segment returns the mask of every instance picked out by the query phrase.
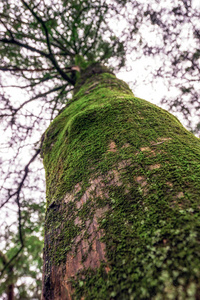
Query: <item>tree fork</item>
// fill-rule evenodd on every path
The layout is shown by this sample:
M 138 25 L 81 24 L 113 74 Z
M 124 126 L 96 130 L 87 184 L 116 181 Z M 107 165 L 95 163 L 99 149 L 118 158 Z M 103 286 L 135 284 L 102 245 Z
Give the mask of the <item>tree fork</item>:
M 75 94 L 69 105 L 58 115 L 45 132 L 42 151 L 46 173 L 47 197 L 47 209 L 46 213 L 42 299 L 180 299 L 200 299 L 200 249 L 199 245 L 200 231 L 200 166 L 200 142 L 193 134 L 187 131 L 175 117 L 166 111 L 144 100 L 135 97 L 125 82 L 118 79 L 107 69 L 98 65 L 94 65 L 83 72 L 75 87 Z

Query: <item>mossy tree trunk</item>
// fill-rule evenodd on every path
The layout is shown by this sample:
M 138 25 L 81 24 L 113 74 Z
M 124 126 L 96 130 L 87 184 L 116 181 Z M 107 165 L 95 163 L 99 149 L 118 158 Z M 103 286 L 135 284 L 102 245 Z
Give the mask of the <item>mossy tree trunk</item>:
M 125 83 L 106 71 L 96 72 L 94 68 L 91 72 L 86 72 L 80 80 L 73 100 L 55 119 L 46 131 L 43 146 L 43 152 L 47 186 L 47 204 L 45 234 L 43 287 L 43 299 L 121 299 L 200 299 L 200 150 L 200 141 L 183 127 L 177 119 L 167 112 L 144 100 L 136 98 Z

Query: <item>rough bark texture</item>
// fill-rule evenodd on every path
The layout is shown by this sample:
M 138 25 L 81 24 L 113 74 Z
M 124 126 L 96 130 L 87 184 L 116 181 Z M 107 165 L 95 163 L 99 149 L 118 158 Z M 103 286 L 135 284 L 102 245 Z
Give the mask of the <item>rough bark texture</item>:
M 200 141 L 185 129 L 176 118 L 167 112 L 144 100 L 135 98 L 127 85 L 112 74 L 97 72 L 93 72 L 81 79 L 83 84 L 78 86 L 73 100 L 51 124 L 44 135 L 43 152 L 47 186 L 47 206 L 45 232 L 43 289 L 43 299 L 102 299 L 200 299 L 200 170 Z

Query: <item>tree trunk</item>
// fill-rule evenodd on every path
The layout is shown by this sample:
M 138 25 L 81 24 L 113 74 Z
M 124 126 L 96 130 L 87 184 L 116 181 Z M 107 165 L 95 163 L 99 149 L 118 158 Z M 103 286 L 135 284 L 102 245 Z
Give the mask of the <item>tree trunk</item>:
M 7 266 L 6 270 L 7 274 L 6 276 L 7 278 L 4 283 L 3 283 L 1 287 L 5 286 L 6 296 L 7 296 L 7 300 L 13 300 L 15 299 L 14 294 L 14 285 L 15 283 L 14 276 L 15 278 L 14 274 L 13 265 L 11 262 L 11 264 Z M 1 251 L 0 252 L 0 262 L 1 260 L 4 267 L 8 264 L 9 260 L 7 256 Z M 4 288 L 3 289 L 4 291 Z
M 125 83 L 103 69 L 99 71 L 93 67 L 83 74 L 76 88 L 76 93 L 69 105 L 54 120 L 46 131 L 42 149 L 46 173 L 47 195 L 47 205 L 45 231 L 43 288 L 43 299 L 106 299 L 200 299 L 200 187 L 200 140 L 185 129 L 173 115 L 144 100 L 136 98 Z
M 7 289 L 7 300 L 14 300 L 14 284 L 9 284 L 9 285 Z

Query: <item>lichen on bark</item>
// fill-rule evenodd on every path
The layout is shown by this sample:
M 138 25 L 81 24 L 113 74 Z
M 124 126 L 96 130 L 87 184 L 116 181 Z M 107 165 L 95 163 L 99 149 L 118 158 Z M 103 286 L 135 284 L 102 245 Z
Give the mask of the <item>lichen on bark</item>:
M 43 299 L 198 299 L 200 284 L 200 249 L 199 245 L 200 231 L 199 209 L 200 205 L 200 141 L 185 129 L 175 117 L 162 109 L 144 100 L 135 97 L 127 85 L 105 69 L 95 69 L 93 65 L 81 78 L 75 89 L 75 94 L 69 105 L 55 119 L 46 131 L 42 149 L 46 173 L 47 195 L 47 206 L 45 232 Z

